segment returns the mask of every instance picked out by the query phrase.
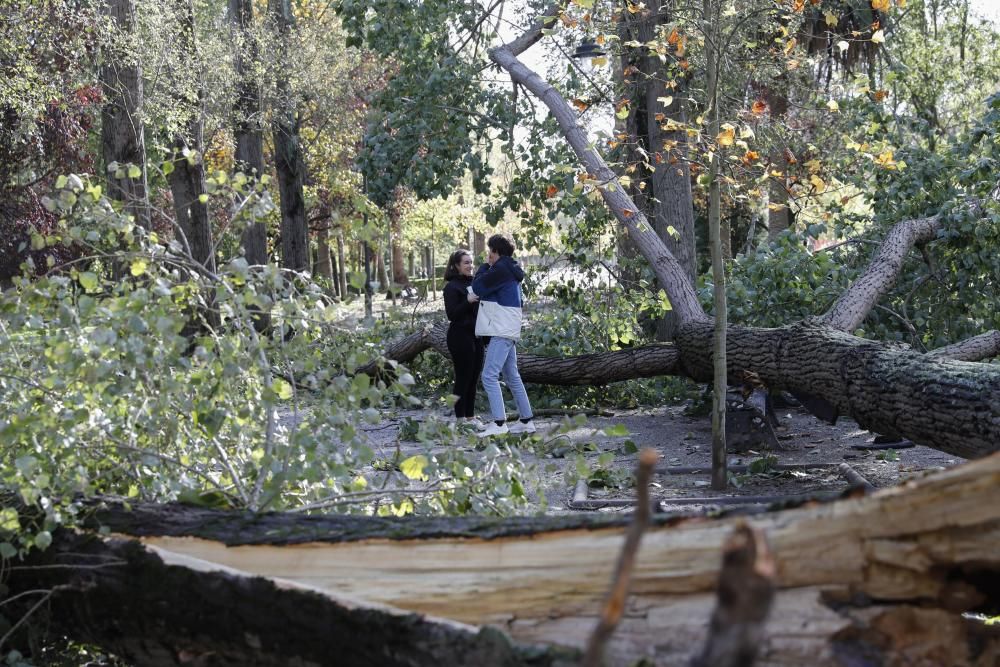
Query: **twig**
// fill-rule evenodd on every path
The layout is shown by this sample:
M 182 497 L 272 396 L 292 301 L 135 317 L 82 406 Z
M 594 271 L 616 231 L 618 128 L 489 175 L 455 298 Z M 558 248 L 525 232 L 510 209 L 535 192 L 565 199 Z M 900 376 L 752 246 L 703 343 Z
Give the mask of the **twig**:
M 717 605 L 713 612 L 705 645 L 699 655 L 692 659 L 689 667 L 750 667 L 754 661 L 763 636 L 764 625 L 774 597 L 776 565 L 762 533 L 745 523 L 740 523 L 723 547 L 723 561 L 717 589 Z
M 602 662 L 605 645 L 613 633 L 623 614 L 630 581 L 642 535 L 650 521 L 649 482 L 658 457 L 657 453 L 651 449 L 645 449 L 640 453 L 637 475 L 637 483 L 638 505 L 617 562 L 611 588 L 603 606 L 599 623 L 590 636 L 581 667 L 598 667 Z

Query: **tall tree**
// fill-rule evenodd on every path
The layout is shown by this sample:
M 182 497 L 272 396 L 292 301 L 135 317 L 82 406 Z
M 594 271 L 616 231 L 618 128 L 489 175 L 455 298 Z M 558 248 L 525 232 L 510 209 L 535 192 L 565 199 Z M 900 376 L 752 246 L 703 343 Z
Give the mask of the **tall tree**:
M 260 86 L 254 69 L 260 57 L 260 46 L 256 35 L 252 0 L 229 0 L 229 14 L 234 51 L 234 63 L 236 78 L 236 96 L 233 112 L 234 139 L 236 143 L 235 156 L 235 167 L 254 179 L 259 179 L 264 172 L 263 155 L 263 115 Z M 243 231 L 242 239 L 246 260 L 251 264 L 266 264 L 268 258 L 266 225 L 256 220 Z
M 213 236 L 208 210 L 205 165 L 203 89 L 201 83 L 200 62 L 195 35 L 193 0 L 176 0 L 177 34 L 177 57 L 174 61 L 176 67 L 175 88 L 179 126 L 172 139 L 172 169 L 168 175 L 176 220 L 193 259 L 211 271 L 215 269 Z M 194 65 L 182 70 L 183 65 Z
M 121 165 L 120 169 L 108 169 L 108 192 L 112 199 L 123 202 L 138 224 L 148 228 L 151 224 L 147 191 L 146 152 L 142 111 L 143 103 L 143 86 L 141 65 L 130 46 L 134 43 L 136 34 L 135 0 L 107 0 L 105 7 L 114 34 L 110 42 L 119 48 L 105 55 L 100 75 L 105 102 L 102 112 L 101 143 L 105 166 Z
M 300 122 L 297 97 L 287 74 L 295 22 L 291 0 L 268 0 L 269 12 L 277 37 L 276 104 L 272 133 L 275 166 L 279 185 L 281 219 L 282 265 L 286 268 L 298 271 L 308 270 L 310 266 L 309 239 L 304 192 L 305 172 L 300 134 Z

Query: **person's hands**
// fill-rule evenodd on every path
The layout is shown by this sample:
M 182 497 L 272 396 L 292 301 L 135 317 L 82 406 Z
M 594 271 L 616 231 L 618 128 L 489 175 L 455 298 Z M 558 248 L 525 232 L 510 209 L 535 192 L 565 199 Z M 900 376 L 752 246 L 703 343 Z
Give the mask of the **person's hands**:
M 469 303 L 475 303 L 479 301 L 480 300 L 478 296 L 473 293 L 469 292 L 467 295 L 467 299 Z

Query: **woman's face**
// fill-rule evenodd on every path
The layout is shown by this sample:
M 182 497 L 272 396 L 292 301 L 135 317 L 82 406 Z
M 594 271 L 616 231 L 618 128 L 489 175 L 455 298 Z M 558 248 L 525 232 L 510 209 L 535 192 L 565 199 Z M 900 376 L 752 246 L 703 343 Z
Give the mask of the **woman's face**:
M 458 264 L 459 272 L 463 275 L 472 277 L 473 273 L 473 258 L 467 254 L 462 256 L 462 257 Z

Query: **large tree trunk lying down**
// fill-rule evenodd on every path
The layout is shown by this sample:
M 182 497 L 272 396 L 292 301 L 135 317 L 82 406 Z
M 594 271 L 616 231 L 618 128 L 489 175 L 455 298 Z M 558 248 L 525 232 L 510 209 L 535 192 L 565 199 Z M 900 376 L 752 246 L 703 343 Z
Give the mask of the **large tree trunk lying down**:
M 854 418 L 860 426 L 878 433 L 906 437 L 916 443 L 966 458 L 976 458 L 1000 451 L 1000 365 L 951 360 L 944 354 L 924 354 L 902 347 L 859 338 L 812 320 L 776 329 L 730 327 L 727 331 L 727 362 L 731 383 L 741 383 L 744 371 L 754 371 L 770 388 L 785 389 L 819 398 L 841 414 Z M 597 384 L 658 375 L 683 375 L 702 382 L 712 381 L 712 322 L 698 321 L 681 324 L 675 345 L 663 344 L 567 358 L 551 358 L 519 353 L 518 366 L 525 382 L 562 385 Z M 445 337 L 447 326 L 438 324 L 395 342 L 385 352 L 384 357 L 404 363 L 430 347 L 447 356 Z M 371 373 L 373 364 L 357 370 Z M 957 355 L 967 348 L 956 346 L 954 350 Z
M 564 647 L 584 647 L 598 616 L 628 519 L 593 515 L 512 519 L 391 519 L 231 513 L 174 506 L 139 505 L 130 512 L 112 505 L 95 512 L 89 527 L 102 526 L 105 535 L 62 532 L 47 552 L 35 555 L 9 579 L 11 597 L 25 591 L 54 588 L 45 623 L 76 638 L 97 643 L 145 665 L 175 665 L 200 656 L 205 664 L 468 665 L 568 664 Z M 701 649 L 714 604 L 723 542 L 746 521 L 770 543 L 776 590 L 757 665 L 993 665 L 1000 659 L 1000 631 L 964 618 L 960 612 L 998 606 L 1000 594 L 1000 454 L 873 494 L 744 517 L 655 520 L 642 539 L 625 614 L 607 648 L 607 665 L 624 665 L 645 656 L 657 665 L 684 665 Z M 504 632 L 477 631 L 488 624 Z

